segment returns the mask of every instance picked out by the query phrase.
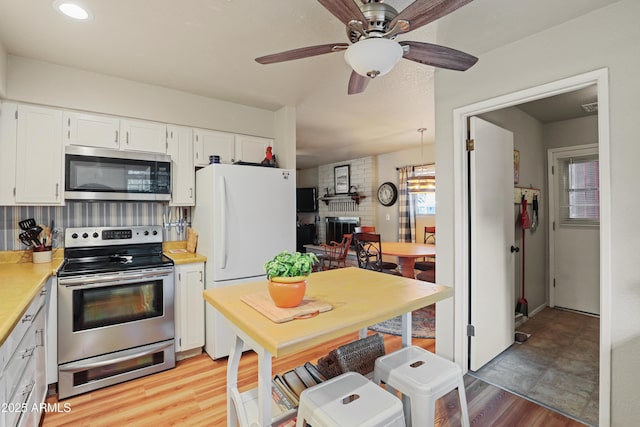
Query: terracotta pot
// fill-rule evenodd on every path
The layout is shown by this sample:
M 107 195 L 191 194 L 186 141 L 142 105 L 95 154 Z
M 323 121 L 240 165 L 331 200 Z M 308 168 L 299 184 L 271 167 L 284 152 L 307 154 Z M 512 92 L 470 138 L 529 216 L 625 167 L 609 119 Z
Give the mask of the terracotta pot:
M 271 297 L 277 307 L 286 308 L 296 307 L 300 304 L 304 297 L 306 289 L 306 276 L 298 276 L 296 277 L 273 277 L 269 280 L 268 289 Z

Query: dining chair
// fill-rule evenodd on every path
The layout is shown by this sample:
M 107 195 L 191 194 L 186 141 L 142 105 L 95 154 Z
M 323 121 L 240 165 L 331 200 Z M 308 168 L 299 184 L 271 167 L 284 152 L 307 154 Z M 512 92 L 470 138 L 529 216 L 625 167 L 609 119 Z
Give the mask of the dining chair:
M 400 275 L 402 274 L 396 270 L 398 264 L 382 261 L 382 255 L 381 242 L 379 234 L 363 232 L 365 233 L 354 233 L 353 238 L 355 243 L 357 260 L 359 268 L 367 269 L 391 274 Z
M 354 228 L 354 233 L 374 233 L 376 232 L 375 227 L 376 226 L 358 226 Z
M 344 267 L 346 266 L 346 260 L 352 240 L 352 234 L 344 234 L 341 242 L 332 241 L 328 244 L 321 244 L 323 251 L 323 261 L 328 263 L 325 269 L 332 269 Z
M 415 261 L 415 269 L 423 271 L 435 270 L 435 266 L 436 260 L 435 261 L 435 255 L 430 257 L 425 257 L 423 261 Z M 436 227 L 424 226 L 424 233 L 423 242 L 426 244 L 436 244 L 435 232 L 436 234 Z

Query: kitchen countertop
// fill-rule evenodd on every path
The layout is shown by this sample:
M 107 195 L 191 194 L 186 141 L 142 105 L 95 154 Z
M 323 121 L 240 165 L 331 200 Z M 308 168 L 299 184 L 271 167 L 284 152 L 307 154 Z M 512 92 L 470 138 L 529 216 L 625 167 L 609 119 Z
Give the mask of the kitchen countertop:
M 163 243 L 163 249 L 164 255 L 168 257 L 173 260 L 175 265 L 187 264 L 192 263 L 206 262 L 207 258 L 201 254 L 195 253 L 183 252 L 175 253 L 171 253 L 172 250 L 186 250 L 186 241 L 175 241 L 171 242 L 167 242 Z
M 31 263 L 31 251 L 10 251 L 0 252 L 0 345 L 3 344 L 38 292 L 51 276 L 56 274 L 63 261 L 63 249 L 55 249 L 53 255 L 53 260 L 49 263 L 35 264 Z
M 54 250 L 52 263 L 32 264 L 31 251 L 0 251 L 0 345 L 3 344 L 38 292 L 51 276 L 56 274 L 64 260 L 64 250 L 61 248 Z M 206 257 L 197 253 L 169 253 L 170 250 L 186 248 L 186 241 L 168 242 L 162 245 L 166 256 L 172 259 L 176 265 L 202 262 L 206 262 Z

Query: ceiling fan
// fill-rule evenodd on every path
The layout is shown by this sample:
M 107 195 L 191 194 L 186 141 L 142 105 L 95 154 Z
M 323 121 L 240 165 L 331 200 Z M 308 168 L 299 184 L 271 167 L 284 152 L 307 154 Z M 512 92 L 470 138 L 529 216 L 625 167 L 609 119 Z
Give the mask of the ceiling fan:
M 348 87 L 348 95 L 364 92 L 371 79 L 389 72 L 402 57 L 419 63 L 452 70 L 465 71 L 476 63 L 478 58 L 463 52 L 447 47 L 416 41 L 395 41 L 396 37 L 434 21 L 469 3 L 474 0 L 416 0 L 399 13 L 383 0 L 361 0 L 362 5 L 358 5 L 352 0 L 318 0 L 324 7 L 345 24 L 348 38 L 351 44 L 345 43 L 334 43 L 300 48 L 260 57 L 255 59 L 259 64 L 270 64 L 325 54 L 345 50 L 345 60 L 353 68 Z

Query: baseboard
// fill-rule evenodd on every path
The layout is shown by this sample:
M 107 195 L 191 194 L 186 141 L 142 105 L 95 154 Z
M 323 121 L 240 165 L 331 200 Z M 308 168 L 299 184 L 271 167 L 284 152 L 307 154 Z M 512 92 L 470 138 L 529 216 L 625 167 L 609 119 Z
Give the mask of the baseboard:
M 534 316 L 548 306 L 547 302 L 543 304 L 534 309 L 528 312 L 529 316 L 525 316 L 521 313 L 515 313 L 515 320 L 514 324 L 516 329 L 527 321 L 529 318 Z

